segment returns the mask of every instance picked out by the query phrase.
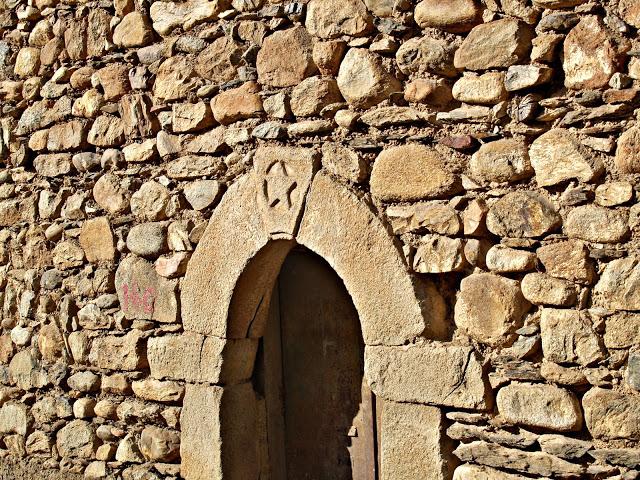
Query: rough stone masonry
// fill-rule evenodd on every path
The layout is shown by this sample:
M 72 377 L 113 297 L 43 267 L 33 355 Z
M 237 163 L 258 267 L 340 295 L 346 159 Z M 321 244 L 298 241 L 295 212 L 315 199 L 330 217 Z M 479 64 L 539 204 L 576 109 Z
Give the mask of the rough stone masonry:
M 294 158 L 302 183 L 342 195 L 342 207 L 324 219 L 323 229 L 363 208 L 373 241 L 393 243 L 412 282 L 394 284 L 397 291 L 421 287 L 432 326 L 401 347 L 393 315 L 367 327 L 366 376 L 377 396 L 390 402 L 383 421 L 405 430 L 390 429 L 381 446 L 384 480 L 640 479 L 640 36 L 640 0 L 229 0 L 0 0 L 0 479 L 197 479 L 198 457 L 180 442 L 200 427 L 189 399 L 206 398 L 221 405 L 245 397 L 256 341 L 221 324 L 222 334 L 186 330 L 179 297 L 189 262 L 203 236 L 224 234 L 204 230 L 222 200 L 261 168 L 261 158 Z M 360 242 L 340 258 L 357 274 L 380 264 L 401 265 Z M 315 225 L 305 217 L 305 236 L 313 243 Z M 245 208 L 229 199 L 224 212 Z

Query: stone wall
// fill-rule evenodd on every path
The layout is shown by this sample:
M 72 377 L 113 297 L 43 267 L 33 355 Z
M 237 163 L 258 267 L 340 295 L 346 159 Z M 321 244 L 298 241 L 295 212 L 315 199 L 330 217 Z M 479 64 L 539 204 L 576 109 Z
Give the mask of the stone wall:
M 183 405 L 183 397 L 224 399 L 225 392 L 240 392 L 250 374 L 256 335 L 229 324 L 229 302 L 205 329 L 184 318 L 184 304 L 193 312 L 194 297 L 179 301 L 185 274 L 203 277 L 210 255 L 235 258 L 253 224 L 233 224 L 285 200 L 299 215 L 305 201 L 290 183 L 278 182 L 273 205 L 253 204 L 262 186 L 252 180 L 293 162 L 297 185 L 312 189 L 300 234 L 296 215 L 278 217 L 284 231 L 262 219 L 267 236 L 318 245 L 332 255 L 362 317 L 368 381 L 379 398 L 392 403 L 386 414 L 426 445 L 390 429 L 381 453 L 390 452 L 384 479 L 515 480 L 529 478 L 636 479 L 640 470 L 640 279 L 638 179 L 640 172 L 640 129 L 636 120 L 640 97 L 640 4 L 635 0 L 353 0 L 189 0 L 185 2 L 142 0 L 0 0 L 0 162 L 0 307 L 0 437 L 0 478 L 74 478 L 173 479 L 195 477 L 199 459 L 180 439 L 218 419 L 199 418 L 203 410 Z M 395 299 L 409 291 L 423 302 L 424 332 L 410 302 Z M 237 278 L 211 280 L 220 293 L 233 292 Z M 392 289 L 376 276 L 380 265 L 395 273 Z M 204 228 L 217 211 L 227 232 Z M 195 265 L 189 261 L 201 239 L 209 242 Z M 336 238 L 314 238 L 337 221 Z M 351 250 L 332 252 L 347 237 Z M 426 422 L 440 427 L 419 429 Z

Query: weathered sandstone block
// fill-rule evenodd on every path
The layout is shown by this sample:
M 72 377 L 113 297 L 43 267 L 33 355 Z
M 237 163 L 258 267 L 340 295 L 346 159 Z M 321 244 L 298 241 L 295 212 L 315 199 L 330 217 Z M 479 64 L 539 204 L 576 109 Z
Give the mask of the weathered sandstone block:
M 365 376 L 375 394 L 387 399 L 400 402 L 409 402 L 477 409 L 487 408 L 490 404 L 479 359 L 471 347 L 459 346 L 434 342 L 400 347 L 369 346 L 365 347 Z M 405 374 L 412 371 L 411 375 Z
M 253 371 L 258 343 L 258 339 L 224 339 L 216 337 L 208 337 L 194 333 L 186 333 L 181 335 L 171 335 L 162 337 L 150 338 L 148 342 L 147 353 L 151 374 L 154 378 L 163 379 L 167 378 L 195 382 L 206 382 L 214 384 L 230 384 L 241 383 L 250 379 Z
M 553 385 L 535 384 L 514 382 L 499 390 L 496 398 L 496 402 L 500 416 L 510 423 L 559 431 L 572 431 L 579 430 L 582 425 L 582 415 L 577 397 L 570 391 Z

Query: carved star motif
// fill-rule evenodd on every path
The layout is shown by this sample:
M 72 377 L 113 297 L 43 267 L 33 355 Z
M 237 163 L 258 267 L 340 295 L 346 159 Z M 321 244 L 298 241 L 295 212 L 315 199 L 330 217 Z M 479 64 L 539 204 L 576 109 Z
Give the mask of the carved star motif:
M 277 161 L 269 170 L 265 179 L 265 194 L 268 205 L 272 208 L 279 204 L 285 204 L 287 208 L 291 208 L 292 204 L 291 199 L 291 194 L 297 188 L 297 183 L 289 176 L 283 163 Z

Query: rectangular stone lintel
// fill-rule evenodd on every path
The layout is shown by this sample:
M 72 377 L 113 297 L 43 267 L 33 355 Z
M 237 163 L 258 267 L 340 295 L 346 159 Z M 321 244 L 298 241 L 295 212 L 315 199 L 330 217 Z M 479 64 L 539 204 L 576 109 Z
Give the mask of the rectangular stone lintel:
M 173 379 L 196 383 L 227 384 L 237 384 L 248 380 L 252 375 L 258 343 L 258 339 L 226 339 L 187 332 L 182 334 L 150 338 L 148 342 L 147 354 L 152 377 L 159 379 Z

